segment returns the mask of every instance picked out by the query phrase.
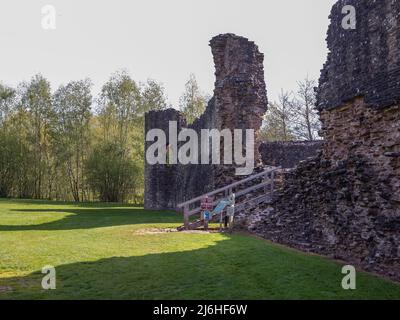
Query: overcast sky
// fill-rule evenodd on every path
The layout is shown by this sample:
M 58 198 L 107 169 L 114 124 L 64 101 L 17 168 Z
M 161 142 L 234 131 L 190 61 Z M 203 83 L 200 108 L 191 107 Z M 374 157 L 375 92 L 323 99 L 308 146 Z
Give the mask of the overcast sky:
M 265 73 L 269 99 L 275 100 L 281 88 L 294 91 L 297 81 L 307 76 L 317 79 L 327 54 L 325 41 L 330 9 L 335 0 L 51 0 L 0 0 L 0 82 L 14 86 L 22 80 L 28 80 L 35 74 L 40 72 L 51 81 L 53 90 L 63 83 L 88 77 L 94 82 L 94 94 L 98 93 L 102 85 L 114 71 L 126 69 L 137 82 L 151 78 L 163 82 L 170 102 L 176 107 L 190 73 L 194 73 L 203 91 L 212 94 L 214 81 L 214 67 L 208 42 L 215 35 L 228 32 L 247 37 L 256 43 L 265 55 Z M 57 10 L 56 30 L 43 30 L 41 7 L 51 4 Z

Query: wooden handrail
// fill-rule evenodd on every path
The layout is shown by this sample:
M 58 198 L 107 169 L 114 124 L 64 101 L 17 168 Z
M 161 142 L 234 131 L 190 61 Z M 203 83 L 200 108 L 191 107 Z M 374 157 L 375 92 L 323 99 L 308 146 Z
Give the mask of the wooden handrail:
M 224 187 L 218 189 L 214 191 L 207 193 L 195 198 L 180 204 L 178 204 L 177 208 L 182 208 L 190 205 L 201 200 L 206 197 L 210 197 L 217 194 L 227 190 L 229 190 L 242 184 L 256 179 L 261 177 L 267 174 L 277 171 L 279 168 L 275 167 L 274 168 L 270 168 L 262 172 L 249 177 Z
M 272 184 L 272 181 L 267 181 L 253 186 L 240 191 L 239 191 L 236 193 L 235 194 L 236 197 L 239 197 L 256 190 L 261 188 Z
M 273 181 L 267 181 L 256 185 L 240 191 L 236 193 L 235 192 L 235 197 L 238 198 L 251 192 L 252 191 L 259 189 L 266 186 L 274 184 L 273 183 Z M 188 217 L 189 216 L 192 216 L 201 212 L 202 210 L 200 206 L 199 206 L 187 212 Z M 221 200 L 222 199 L 214 201 L 213 202 L 213 206 L 214 206 L 220 202 Z M 240 203 L 239 206 L 241 205 Z

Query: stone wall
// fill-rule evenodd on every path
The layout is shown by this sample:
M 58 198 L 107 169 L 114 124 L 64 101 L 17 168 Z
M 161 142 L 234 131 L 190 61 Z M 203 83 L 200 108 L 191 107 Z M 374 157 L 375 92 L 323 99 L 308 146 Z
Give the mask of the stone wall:
M 322 147 L 323 141 L 293 141 L 291 142 L 265 142 L 261 143 L 259 150 L 261 155 L 263 164 L 266 166 L 272 166 L 281 167 L 285 169 L 293 168 L 297 165 L 302 161 L 308 158 L 316 156 L 318 152 Z
M 231 129 L 252 129 L 258 131 L 262 123 L 262 118 L 266 111 L 268 103 L 264 78 L 263 55 L 254 43 L 245 38 L 230 34 L 224 34 L 213 38 L 210 43 L 215 65 L 215 74 L 216 78 L 214 95 L 208 105 L 204 114 L 192 124 L 188 126 L 180 113 L 174 110 L 159 111 L 146 114 L 146 134 L 150 129 L 157 128 L 164 129 L 168 128 L 168 121 L 175 120 L 179 122 L 178 130 L 185 127 L 193 129 L 200 134 L 200 129 Z M 149 209 L 175 209 L 177 204 L 205 193 L 219 186 L 231 182 L 234 178 L 235 166 L 193 165 L 150 165 L 146 163 L 145 170 L 145 207 Z M 146 151 L 150 144 L 146 142 Z
M 400 109 L 397 105 L 387 109 L 384 113 L 367 108 L 363 99 L 357 99 L 341 108 L 321 114 L 326 128 L 325 133 L 327 140 L 322 153 L 313 159 L 301 162 L 299 166 L 285 174 L 284 187 L 277 193 L 273 210 L 267 209 L 262 222 L 255 227 L 256 232 L 271 240 L 304 250 L 320 253 L 358 265 L 367 270 L 380 272 L 400 281 L 400 190 L 400 158 L 391 156 L 393 152 L 400 151 Z M 360 124 L 366 125 L 360 133 Z
M 174 209 L 176 206 L 176 202 L 183 198 L 182 191 L 180 187 L 184 180 L 183 173 L 177 165 L 154 165 L 150 166 L 146 162 L 145 167 L 145 207 L 149 209 Z M 178 130 L 186 126 L 186 121 L 178 111 L 174 109 L 169 109 L 162 112 L 153 111 L 146 114 L 145 121 L 145 133 L 154 128 L 162 129 L 166 134 L 168 142 L 169 139 L 169 121 L 177 121 Z M 152 143 L 147 141 L 145 144 L 145 151 Z
M 254 227 L 254 231 L 269 239 L 304 250 L 323 254 L 349 262 L 368 270 L 386 275 L 400 281 L 400 109 L 399 102 L 400 97 L 399 49 L 400 29 L 399 20 L 400 2 L 390 0 L 370 1 L 349 1 L 340 1 L 333 7 L 328 35 L 328 45 L 331 51 L 321 75 L 318 91 L 318 100 L 324 140 L 322 151 L 315 158 L 302 162 L 294 169 L 286 173 L 282 187 L 277 193 L 273 206 L 264 211 L 261 223 Z M 341 9 L 344 4 L 354 4 L 357 14 L 357 30 L 344 30 L 339 27 L 342 18 Z
M 326 109 L 338 107 L 357 96 L 363 96 L 367 105 L 376 108 L 382 108 L 400 103 L 399 93 L 400 89 L 400 35 L 399 31 L 400 25 L 400 1 L 396 0 L 341 0 L 334 5 L 331 14 L 331 24 L 329 28 L 327 40 L 330 53 L 321 75 L 318 93 L 318 104 L 320 109 Z M 345 30 L 342 26 L 343 15 L 342 10 L 345 5 L 352 5 L 356 10 L 356 30 Z

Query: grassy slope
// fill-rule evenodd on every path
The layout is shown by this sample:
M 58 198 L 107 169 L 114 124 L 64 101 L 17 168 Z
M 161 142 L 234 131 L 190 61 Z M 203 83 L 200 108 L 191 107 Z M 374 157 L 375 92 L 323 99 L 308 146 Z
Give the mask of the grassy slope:
M 181 223 L 181 218 L 174 213 L 158 212 L 147 212 L 138 207 L 91 204 L 78 206 L 72 204 L 0 200 L 0 299 L 26 298 L 31 299 L 109 299 L 278 299 L 302 299 L 385 298 L 400 299 L 400 286 L 368 274 L 358 273 L 356 292 L 341 290 L 341 265 L 320 257 L 307 255 L 271 244 L 257 238 L 240 235 L 169 233 L 145 233 L 143 229 L 174 227 Z M 44 292 L 41 288 L 41 268 L 46 265 L 55 265 L 57 273 L 57 290 Z

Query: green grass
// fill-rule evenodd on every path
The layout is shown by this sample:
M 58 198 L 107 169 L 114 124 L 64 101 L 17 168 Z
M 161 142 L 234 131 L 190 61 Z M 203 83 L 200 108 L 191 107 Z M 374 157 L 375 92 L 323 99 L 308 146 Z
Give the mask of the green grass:
M 98 204 L 83 204 L 79 205 L 47 202 L 0 200 L 0 299 L 400 299 L 400 286 L 396 284 L 369 274 L 357 272 L 357 291 L 346 291 L 341 288 L 341 265 L 321 257 L 308 255 L 272 244 L 254 237 L 243 235 L 172 233 L 161 233 L 147 232 L 159 228 L 172 228 L 181 224 L 181 217 L 175 213 L 165 212 L 148 212 L 139 207 Z M 57 289 L 50 291 L 41 290 L 41 268 L 47 265 L 55 265 L 57 274 Z

